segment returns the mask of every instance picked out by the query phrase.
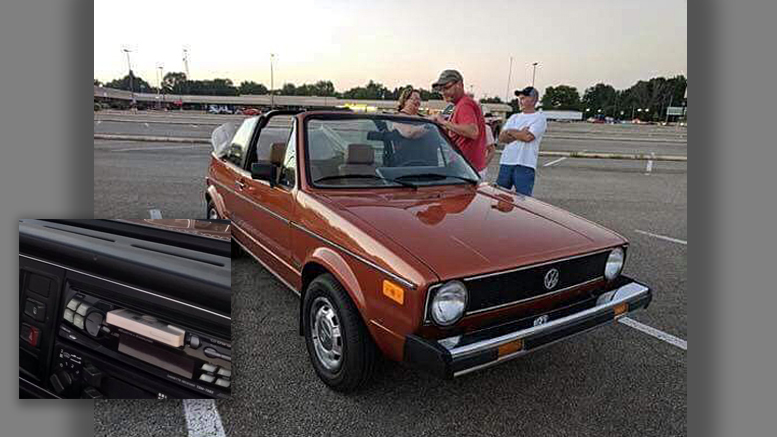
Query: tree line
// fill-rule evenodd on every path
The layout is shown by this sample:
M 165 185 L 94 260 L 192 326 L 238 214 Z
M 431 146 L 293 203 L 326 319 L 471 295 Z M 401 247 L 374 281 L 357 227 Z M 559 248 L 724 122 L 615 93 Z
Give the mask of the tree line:
M 546 88 L 541 99 L 541 107 L 546 110 L 579 110 L 587 117 L 599 114 L 620 119 L 638 118 L 644 120 L 656 120 L 664 118 L 667 106 L 682 106 L 688 80 L 681 74 L 671 78 L 655 77 L 648 80 L 641 80 L 625 90 L 616 90 L 612 85 L 600 83 L 585 89 L 582 96 L 575 87 L 563 84 Z M 220 78 L 209 80 L 189 80 L 184 72 L 170 72 L 164 75 L 161 86 L 161 92 L 176 94 L 201 95 L 266 95 L 271 92 L 265 85 L 251 81 L 244 81 L 236 86 L 230 79 Z M 365 85 L 338 92 L 331 81 L 321 80 L 314 83 L 298 85 L 287 82 L 273 92 L 278 95 L 332 97 L 352 99 L 377 100 L 397 100 L 407 85 L 391 89 L 382 84 L 371 80 Z M 94 84 L 122 90 L 132 90 L 143 93 L 156 93 L 160 90 L 131 72 L 127 75 L 104 84 L 95 79 Z M 420 88 L 422 100 L 442 100 L 440 93 Z M 499 97 L 480 98 L 480 103 L 504 103 Z M 519 111 L 518 98 L 507 101 L 515 113 Z
M 189 80 L 184 72 L 170 72 L 164 75 L 161 86 L 161 92 L 175 94 L 200 95 L 224 95 L 228 96 L 247 95 L 267 95 L 271 92 L 265 85 L 251 81 L 244 81 L 236 86 L 230 79 L 218 78 L 211 80 Z M 311 84 L 296 85 L 292 83 L 285 83 L 278 89 L 274 90 L 274 95 L 332 97 L 354 99 L 381 100 L 398 100 L 402 90 L 412 85 L 407 85 L 391 89 L 380 83 L 371 80 L 364 86 L 355 87 L 343 92 L 338 92 L 331 81 L 321 80 Z M 103 83 L 95 79 L 93 85 L 143 93 L 158 93 L 160 89 L 151 85 L 131 72 L 122 78 Z M 440 93 L 424 89 L 420 89 L 422 100 L 443 99 Z

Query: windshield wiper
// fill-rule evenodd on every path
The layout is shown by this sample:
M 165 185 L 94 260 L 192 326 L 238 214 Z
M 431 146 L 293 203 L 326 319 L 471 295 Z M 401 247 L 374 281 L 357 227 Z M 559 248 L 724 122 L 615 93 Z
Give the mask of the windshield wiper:
M 396 180 L 407 178 L 416 177 L 422 178 L 433 177 L 441 179 L 449 178 L 453 178 L 465 181 L 474 185 L 475 185 L 479 182 L 473 179 L 455 175 L 451 175 L 438 173 L 418 173 L 416 174 L 408 174 L 397 177 Z
M 358 179 L 375 179 L 388 181 L 396 183 L 405 186 L 417 189 L 417 185 L 409 182 L 397 180 L 369 174 L 347 174 L 345 175 L 332 175 L 319 178 L 313 181 L 315 183 L 328 180 L 343 179 L 347 179 L 351 178 Z

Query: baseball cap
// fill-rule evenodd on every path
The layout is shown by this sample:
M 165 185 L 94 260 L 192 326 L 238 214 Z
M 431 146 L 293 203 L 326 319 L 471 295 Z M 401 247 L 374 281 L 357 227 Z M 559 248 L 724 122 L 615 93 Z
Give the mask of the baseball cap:
M 443 71 L 440 75 L 438 80 L 434 83 L 432 85 L 433 90 L 436 90 L 442 86 L 451 82 L 458 81 L 463 81 L 462 75 L 456 70 L 448 69 Z
M 529 86 L 525 88 L 520 90 L 516 90 L 515 92 L 515 96 L 525 95 L 526 96 L 537 98 L 539 97 L 539 94 L 537 90 L 533 87 Z

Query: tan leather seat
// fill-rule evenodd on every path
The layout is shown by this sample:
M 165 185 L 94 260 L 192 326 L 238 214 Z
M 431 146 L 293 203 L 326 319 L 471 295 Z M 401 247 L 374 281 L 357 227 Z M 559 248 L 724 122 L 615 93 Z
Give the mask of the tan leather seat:
M 287 143 L 283 142 L 272 143 L 271 147 L 270 162 L 275 165 L 280 166 L 282 165 L 286 152 Z
M 346 163 L 339 166 L 338 170 L 341 175 L 364 174 L 375 174 L 376 165 L 374 161 L 374 152 L 371 146 L 367 144 L 362 144 L 356 143 L 354 144 L 349 144 L 346 155 Z

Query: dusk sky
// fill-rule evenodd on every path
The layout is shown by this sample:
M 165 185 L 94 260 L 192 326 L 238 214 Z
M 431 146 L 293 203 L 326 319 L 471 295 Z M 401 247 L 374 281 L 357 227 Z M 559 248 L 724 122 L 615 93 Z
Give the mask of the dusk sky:
M 94 2 L 94 78 L 107 82 L 127 74 L 127 60 L 122 48 L 129 48 L 133 71 L 153 86 L 157 85 L 157 66 L 162 65 L 165 72 L 184 71 L 182 48 L 188 48 L 191 79 L 229 78 L 236 85 L 247 79 L 270 86 L 270 53 L 275 53 L 275 89 L 290 81 L 296 85 L 330 79 L 339 91 L 366 84 L 370 78 L 390 88 L 407 84 L 428 89 L 443 69 L 454 68 L 463 73 L 466 89 L 472 88 L 477 97 L 506 95 L 511 55 L 513 59 L 510 90 L 531 84 L 533 62 L 538 62 L 535 86 L 542 91 L 549 86 L 565 84 L 577 87 L 580 92 L 600 81 L 622 90 L 641 79 L 687 75 L 687 2 L 674 0 L 508 1 L 341 1 L 156 1 L 136 0 L 132 2 Z

